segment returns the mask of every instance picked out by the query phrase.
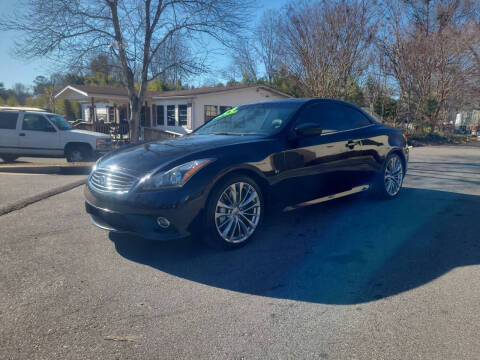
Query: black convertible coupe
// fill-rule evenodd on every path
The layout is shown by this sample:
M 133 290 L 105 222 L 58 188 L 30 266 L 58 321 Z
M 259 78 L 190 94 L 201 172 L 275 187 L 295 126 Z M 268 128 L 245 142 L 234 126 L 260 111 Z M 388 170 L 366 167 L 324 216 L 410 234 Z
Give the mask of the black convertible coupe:
M 105 229 L 135 234 L 147 238 L 165 240 L 201 234 L 211 245 L 222 248 L 236 248 L 248 242 L 259 229 L 268 206 L 285 207 L 314 203 L 366 190 L 386 199 L 395 198 L 400 191 L 408 163 L 408 148 L 405 135 L 400 131 L 380 124 L 358 107 L 342 101 L 321 99 L 290 99 L 257 103 L 234 108 L 215 118 L 188 135 L 176 139 L 131 145 L 110 153 L 99 159 L 91 172 L 85 189 L 86 209 L 95 225 Z

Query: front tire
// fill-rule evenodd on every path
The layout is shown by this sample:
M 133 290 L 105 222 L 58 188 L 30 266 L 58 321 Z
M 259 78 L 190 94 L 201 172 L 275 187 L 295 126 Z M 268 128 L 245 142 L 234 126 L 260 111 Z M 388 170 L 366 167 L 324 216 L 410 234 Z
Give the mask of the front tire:
M 207 244 L 215 248 L 224 249 L 235 249 L 243 246 L 249 242 L 258 231 L 262 224 L 264 213 L 264 198 L 261 189 L 255 181 L 247 176 L 237 175 L 225 179 L 215 186 L 210 195 L 207 206 L 206 213 L 207 232 L 205 238 Z
M 398 154 L 395 153 L 388 155 L 381 172 L 378 176 L 376 183 L 374 185 L 374 192 L 377 197 L 383 199 L 392 199 L 398 196 L 402 186 L 405 173 L 404 165 L 402 160 Z
M 18 156 L 7 154 L 3 154 L 5 155 L 0 155 L 0 158 L 6 163 L 13 163 L 18 157 Z
M 68 147 L 65 151 L 66 158 L 68 162 L 82 162 L 91 160 L 93 158 L 92 153 L 92 152 L 89 146 L 87 145 L 77 144 L 79 145 L 72 145 Z

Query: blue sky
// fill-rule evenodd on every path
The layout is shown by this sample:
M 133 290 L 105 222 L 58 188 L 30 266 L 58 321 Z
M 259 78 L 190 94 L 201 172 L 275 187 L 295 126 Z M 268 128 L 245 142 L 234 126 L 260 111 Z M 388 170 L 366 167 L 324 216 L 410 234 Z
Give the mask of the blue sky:
M 49 75 L 52 70 L 52 65 L 45 58 L 27 62 L 21 59 L 15 58 L 12 54 L 12 49 L 14 44 L 15 34 L 11 32 L 1 32 L 0 35 L 0 62 L 0 82 L 4 83 L 5 87 L 9 88 L 15 83 L 20 82 L 30 87 L 36 75 Z M 274 8 L 279 8 L 288 2 L 288 0 L 259 0 L 259 9 L 256 11 L 259 17 L 265 9 Z M 11 14 L 19 4 L 19 0 L 0 0 L 1 4 L 0 15 Z M 225 67 L 229 62 L 228 56 L 224 56 L 218 63 Z M 191 82 L 196 86 L 201 85 L 202 79 L 197 79 Z M 206 78 L 211 77 L 211 75 L 207 75 Z

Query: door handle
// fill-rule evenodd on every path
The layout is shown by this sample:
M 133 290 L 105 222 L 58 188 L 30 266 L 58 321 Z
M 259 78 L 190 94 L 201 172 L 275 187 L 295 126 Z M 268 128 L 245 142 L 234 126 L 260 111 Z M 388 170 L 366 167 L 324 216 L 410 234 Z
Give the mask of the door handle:
M 353 149 L 356 145 L 360 145 L 360 141 L 357 141 L 349 140 L 346 145 L 346 147 L 349 147 L 347 148 Z
M 19 136 L 26 136 L 26 134 L 24 133 L 20 133 Z

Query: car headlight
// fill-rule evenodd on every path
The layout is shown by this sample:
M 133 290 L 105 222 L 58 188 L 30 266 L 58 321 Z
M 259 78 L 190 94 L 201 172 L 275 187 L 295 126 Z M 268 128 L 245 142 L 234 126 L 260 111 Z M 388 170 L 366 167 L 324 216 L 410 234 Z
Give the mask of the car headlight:
M 184 164 L 175 167 L 167 171 L 146 176 L 140 180 L 141 189 L 146 190 L 153 190 L 168 187 L 178 187 L 182 186 L 197 172 L 202 168 L 213 161 L 215 159 L 201 159 L 188 162 Z

